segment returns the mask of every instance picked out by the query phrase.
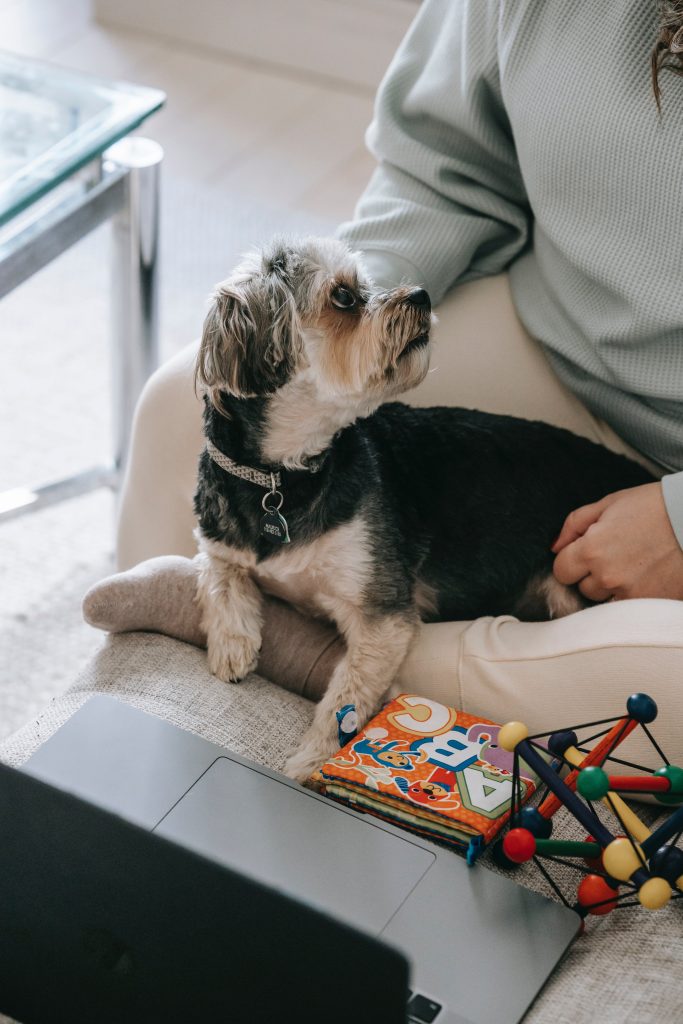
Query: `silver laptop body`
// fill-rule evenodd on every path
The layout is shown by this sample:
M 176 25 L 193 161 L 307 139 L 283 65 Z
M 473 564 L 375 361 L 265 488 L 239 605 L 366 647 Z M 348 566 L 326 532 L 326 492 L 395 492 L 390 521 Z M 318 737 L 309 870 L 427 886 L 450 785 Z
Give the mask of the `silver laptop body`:
M 26 772 L 343 921 L 402 950 L 413 967 L 408 1019 L 430 1024 L 509 1024 L 520 1020 L 578 932 L 581 923 L 577 914 L 479 865 L 471 868 L 455 853 L 317 795 L 273 771 L 107 696 L 92 697 L 23 767 Z

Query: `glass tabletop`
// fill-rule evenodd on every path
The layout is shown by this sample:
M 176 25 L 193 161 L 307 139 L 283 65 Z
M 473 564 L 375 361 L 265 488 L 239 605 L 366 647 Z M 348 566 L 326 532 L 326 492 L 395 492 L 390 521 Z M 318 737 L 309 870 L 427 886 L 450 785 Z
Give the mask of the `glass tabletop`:
M 159 90 L 122 83 L 105 81 L 40 62 L 0 51 L 0 226 L 138 126 L 165 102 L 165 94 Z

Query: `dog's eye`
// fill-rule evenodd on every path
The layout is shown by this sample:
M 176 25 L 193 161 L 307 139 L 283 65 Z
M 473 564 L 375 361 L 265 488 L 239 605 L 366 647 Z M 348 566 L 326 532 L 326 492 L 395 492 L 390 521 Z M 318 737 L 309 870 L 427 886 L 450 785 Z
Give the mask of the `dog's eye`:
M 357 301 L 356 296 L 348 289 L 342 286 L 338 286 L 331 292 L 331 299 L 334 305 L 338 308 L 346 310 L 351 309 L 356 305 Z

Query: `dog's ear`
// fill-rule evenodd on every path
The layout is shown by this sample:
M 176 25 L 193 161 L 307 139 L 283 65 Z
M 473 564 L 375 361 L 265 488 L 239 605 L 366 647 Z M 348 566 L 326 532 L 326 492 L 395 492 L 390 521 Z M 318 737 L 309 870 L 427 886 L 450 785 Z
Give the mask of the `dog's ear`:
M 220 409 L 220 392 L 224 391 L 237 397 L 246 397 L 245 390 L 246 381 L 243 369 L 247 351 L 252 347 L 256 332 L 256 325 L 250 313 L 249 307 L 240 291 L 221 284 L 214 294 L 212 303 L 204 322 L 200 346 L 196 362 L 195 381 L 205 389 L 213 404 Z
M 298 333 L 295 325 L 296 312 L 290 291 L 269 281 L 269 288 L 261 281 L 258 288 L 253 285 L 235 287 L 226 283 L 218 287 L 205 321 L 196 366 L 195 381 L 205 388 L 213 404 L 221 411 L 220 392 L 226 392 L 238 398 L 265 396 L 272 393 L 286 381 L 294 364 L 294 338 Z

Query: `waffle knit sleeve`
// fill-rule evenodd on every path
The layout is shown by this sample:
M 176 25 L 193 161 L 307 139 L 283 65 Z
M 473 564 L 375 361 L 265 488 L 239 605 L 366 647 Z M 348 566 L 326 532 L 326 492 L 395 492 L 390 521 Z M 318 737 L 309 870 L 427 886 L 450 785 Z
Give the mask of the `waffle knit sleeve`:
M 530 236 L 530 211 L 517 160 L 513 137 L 501 97 L 498 70 L 498 0 L 426 0 L 392 61 L 377 96 L 374 119 L 367 133 L 367 144 L 379 164 L 357 206 L 353 220 L 340 226 L 338 235 L 364 255 L 367 268 L 379 286 L 389 287 L 405 281 L 426 287 L 435 305 L 455 283 L 501 271 L 522 251 Z
M 683 549 L 683 471 L 662 477 L 661 481 L 665 504 L 670 521 L 679 544 Z

